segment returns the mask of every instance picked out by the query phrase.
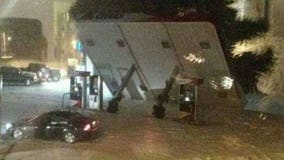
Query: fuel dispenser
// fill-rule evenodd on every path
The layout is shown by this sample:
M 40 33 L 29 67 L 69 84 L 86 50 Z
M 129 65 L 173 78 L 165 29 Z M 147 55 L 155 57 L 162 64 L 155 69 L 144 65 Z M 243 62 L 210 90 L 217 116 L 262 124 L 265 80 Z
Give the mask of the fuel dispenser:
M 154 117 L 159 118 L 164 118 L 165 114 L 164 115 L 165 110 L 164 103 L 168 101 L 169 93 L 173 86 L 174 82 L 178 83 L 179 89 L 179 93 L 178 100 L 179 110 L 183 112 L 188 112 L 189 114 L 189 121 L 193 121 L 197 120 L 196 108 L 198 85 L 200 85 L 204 82 L 202 78 L 192 77 L 186 73 L 181 70 L 179 66 L 175 66 L 168 80 L 166 80 L 166 85 L 161 94 L 159 94 L 156 100 L 156 102 L 153 106 L 153 111 L 152 113 Z
M 92 75 L 94 76 L 90 76 L 89 94 L 89 108 L 93 108 L 98 109 L 99 105 L 99 76 L 97 75 Z
M 80 83 L 80 78 L 79 80 L 77 76 L 71 76 L 70 79 L 70 99 L 73 100 L 78 101 L 82 101 L 82 83 Z M 77 102 L 80 103 L 82 102 Z
M 99 76 L 95 75 L 90 76 L 90 72 L 80 71 L 75 71 L 75 72 L 70 78 L 70 98 L 73 102 L 73 106 L 83 108 L 98 109 L 99 105 L 99 97 L 98 99 L 99 93 Z
M 193 121 L 196 120 L 196 115 L 195 111 L 196 111 L 197 87 L 196 85 L 186 84 L 180 84 L 179 87 L 179 97 L 178 101 L 179 109 L 181 112 L 185 112 L 188 113 L 189 120 Z

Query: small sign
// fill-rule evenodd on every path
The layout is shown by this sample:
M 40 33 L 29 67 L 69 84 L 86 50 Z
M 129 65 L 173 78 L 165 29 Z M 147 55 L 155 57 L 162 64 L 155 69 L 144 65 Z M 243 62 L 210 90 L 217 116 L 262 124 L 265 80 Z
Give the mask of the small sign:
M 201 85 L 203 83 L 203 79 L 202 78 L 192 77 L 185 74 L 187 73 L 181 73 L 183 74 L 179 74 L 178 77 L 177 75 L 175 79 L 177 84 L 182 85 L 188 84 L 191 85 Z
M 85 77 L 90 76 L 90 72 L 84 71 L 75 71 L 74 74 L 74 76 L 78 76 Z

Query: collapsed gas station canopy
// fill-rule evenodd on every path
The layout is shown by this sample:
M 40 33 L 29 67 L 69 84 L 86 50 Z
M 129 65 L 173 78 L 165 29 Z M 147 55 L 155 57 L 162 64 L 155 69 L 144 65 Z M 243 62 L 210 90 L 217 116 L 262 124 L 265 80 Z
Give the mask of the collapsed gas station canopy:
M 161 89 L 165 88 L 165 82 L 170 76 L 175 66 L 179 66 L 182 70 L 185 77 L 192 77 L 196 79 L 202 79 L 203 81 L 199 88 L 199 100 L 209 105 L 210 104 L 220 105 L 239 102 L 239 98 L 235 89 L 230 87 L 225 87 L 227 82 L 232 82 L 227 64 L 226 63 L 220 42 L 214 26 L 210 23 L 206 22 L 122 22 L 111 23 L 89 22 L 76 23 L 78 31 L 78 36 L 84 47 L 84 51 L 90 58 L 94 66 L 95 70 L 104 80 L 111 92 L 115 93 L 129 69 L 133 64 L 137 67 L 137 71 L 132 77 L 125 90 L 125 94 L 127 94 L 133 99 L 145 99 L 145 93 L 141 88 L 146 88 L 150 91 L 152 95 L 157 95 Z

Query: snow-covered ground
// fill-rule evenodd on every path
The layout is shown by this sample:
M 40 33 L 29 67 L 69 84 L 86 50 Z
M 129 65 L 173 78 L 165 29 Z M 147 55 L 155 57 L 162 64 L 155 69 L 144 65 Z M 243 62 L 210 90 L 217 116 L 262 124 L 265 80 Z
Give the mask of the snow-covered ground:
M 284 99 L 283 97 L 279 97 L 266 95 L 262 95 L 258 93 L 253 93 L 255 94 L 247 94 L 246 96 L 247 102 L 245 105 L 244 109 L 247 110 L 256 111 L 270 114 L 279 115 L 284 115 Z
M 9 85 L 3 87 L 3 92 L 1 106 L 1 111 L 0 116 L 2 125 L 8 122 L 11 122 L 39 113 L 55 109 L 62 106 L 62 95 L 67 92 L 69 92 L 70 83 L 68 79 L 64 79 L 58 82 L 51 82 L 47 83 L 47 82 L 40 84 L 36 84 L 32 86 L 15 86 Z M 65 99 L 65 104 L 68 103 L 68 96 Z M 3 132 L 3 126 L 2 129 Z
M 0 144 L 0 160 L 3 156 L 7 160 L 21 159 L 28 160 L 35 160 L 39 159 L 44 160 L 54 159 L 67 160 L 74 159 L 90 160 L 94 159 L 121 160 L 129 159 L 146 160 L 158 159 L 165 160 L 169 159 L 196 160 L 254 160 L 261 159 L 265 160 L 284 159 L 284 126 L 283 119 L 279 118 L 270 117 L 265 121 L 260 120 L 254 113 L 246 113 L 230 121 L 230 123 L 218 124 L 210 124 L 200 125 L 185 123 L 178 123 L 176 120 L 180 113 L 176 104 L 168 104 L 166 107 L 166 115 L 165 119 L 156 119 L 152 117 L 152 106 L 155 102 L 147 101 L 134 101 L 124 100 L 120 103 L 119 112 L 115 114 L 111 114 L 106 112 L 96 112 L 103 125 L 104 133 L 96 139 L 92 141 L 75 143 L 71 145 L 56 141 L 32 140 L 26 140 L 16 143 L 8 142 L 5 144 Z M 61 106 L 63 93 L 69 92 L 69 80 L 63 80 L 57 83 L 47 83 L 30 87 L 20 86 L 8 86 L 4 87 L 2 107 L 2 117 L 3 121 L 11 121 L 25 117 L 32 114 L 54 109 Z
M 249 113 L 231 121 L 233 123 L 225 124 L 212 124 L 200 125 L 184 123 L 178 123 L 175 119 L 179 114 L 176 105 L 170 104 L 166 106 L 166 116 L 164 120 L 153 118 L 151 114 L 153 102 L 129 101 L 123 101 L 120 105 L 119 112 L 115 114 L 104 112 L 96 112 L 103 125 L 104 130 L 104 134 L 92 141 L 75 143 L 71 145 L 56 141 L 32 140 L 27 140 L 19 142 L 9 148 L 0 148 L 0 155 L 5 156 L 7 160 L 19 159 L 32 160 L 39 159 L 44 160 L 51 159 L 70 160 L 74 159 L 91 160 L 96 159 L 119 160 L 145 160 L 150 160 L 154 159 L 169 160 L 177 159 L 186 160 L 259 160 L 257 159 L 265 160 L 284 159 L 284 124 L 282 119 L 269 119 L 263 122 L 259 119 L 250 118 L 254 116 Z

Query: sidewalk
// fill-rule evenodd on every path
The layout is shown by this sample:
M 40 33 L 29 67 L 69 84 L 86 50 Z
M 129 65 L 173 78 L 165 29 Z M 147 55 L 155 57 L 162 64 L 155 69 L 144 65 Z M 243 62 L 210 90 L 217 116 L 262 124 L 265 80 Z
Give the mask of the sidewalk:
M 245 110 L 248 110 L 261 112 L 273 114 L 280 115 L 284 115 L 284 98 L 282 97 L 265 96 L 258 94 L 251 94 L 246 96 L 248 101 L 246 105 L 245 106 Z

